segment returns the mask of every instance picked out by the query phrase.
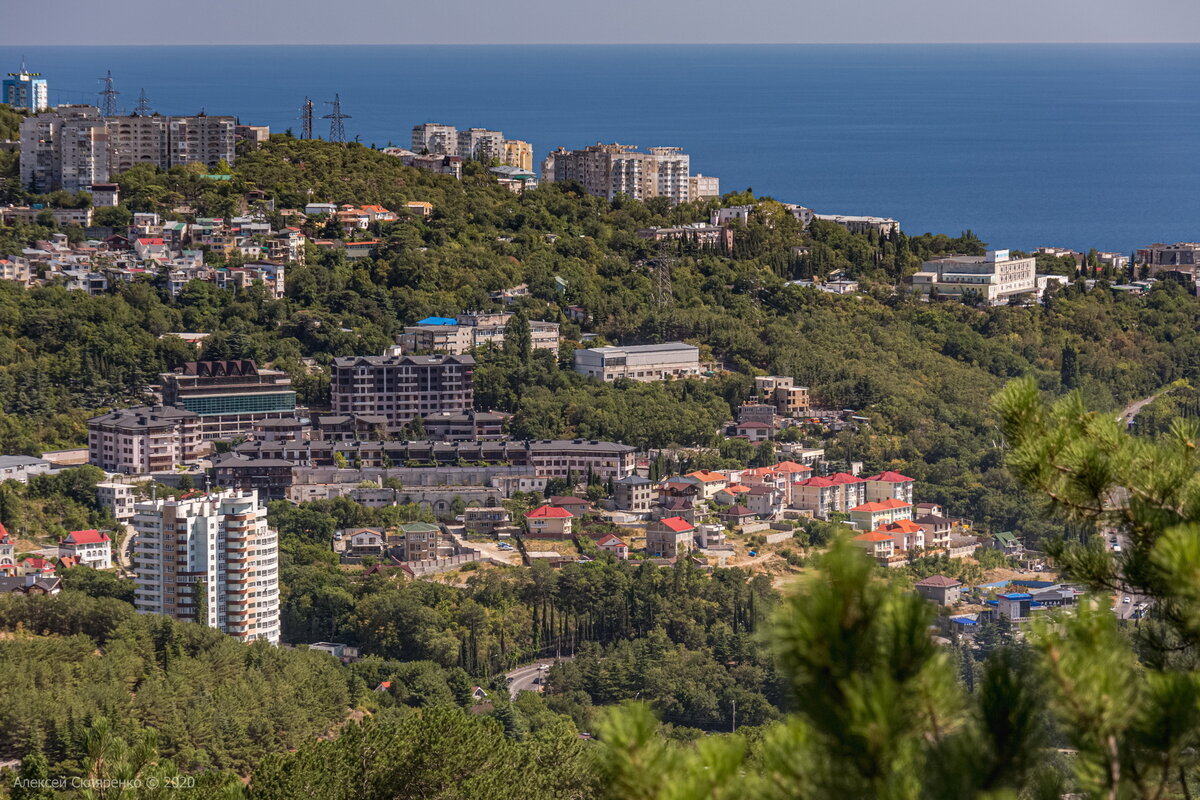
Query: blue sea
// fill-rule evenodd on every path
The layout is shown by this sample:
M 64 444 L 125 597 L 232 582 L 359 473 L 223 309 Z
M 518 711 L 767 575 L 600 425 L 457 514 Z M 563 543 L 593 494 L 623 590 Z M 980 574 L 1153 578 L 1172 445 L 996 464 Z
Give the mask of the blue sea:
M 746 188 L 823 212 L 892 216 L 910 233 L 974 231 L 993 246 L 1027 249 L 1042 245 L 1122 251 L 1153 241 L 1200 240 L 1200 45 L 697 45 L 693 46 L 348 46 L 0 47 L 0 72 L 17 68 L 22 57 L 48 79 L 52 103 L 94 102 L 100 76 L 111 69 L 123 108 L 132 110 L 143 88 L 157 112 L 234 114 L 244 122 L 299 131 L 299 108 L 307 95 L 327 114 L 326 102 L 340 92 L 348 136 L 367 144 L 407 146 L 412 125 L 428 121 L 494 128 L 534 144 L 536 162 L 555 146 L 578 147 L 597 142 L 682 146 L 692 157 L 693 171 L 719 176 L 723 191 Z

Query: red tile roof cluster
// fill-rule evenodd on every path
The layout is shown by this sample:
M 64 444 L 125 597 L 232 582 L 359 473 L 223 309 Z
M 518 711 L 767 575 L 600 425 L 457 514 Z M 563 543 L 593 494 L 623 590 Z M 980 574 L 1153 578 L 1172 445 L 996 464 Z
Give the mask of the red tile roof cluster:
M 859 534 L 854 537 L 855 541 L 872 542 L 892 541 L 894 537 L 878 531 L 870 532 Z
M 881 525 L 877 530 L 889 534 L 904 534 L 921 532 L 925 529 L 911 520 L 903 519 Z
M 829 479 L 836 484 L 848 484 L 865 483 L 864 479 L 845 472 L 838 472 L 829 476 Z
M 669 517 L 661 520 L 660 523 L 673 532 L 680 533 L 694 530 L 695 527 L 682 518 L 678 517 Z

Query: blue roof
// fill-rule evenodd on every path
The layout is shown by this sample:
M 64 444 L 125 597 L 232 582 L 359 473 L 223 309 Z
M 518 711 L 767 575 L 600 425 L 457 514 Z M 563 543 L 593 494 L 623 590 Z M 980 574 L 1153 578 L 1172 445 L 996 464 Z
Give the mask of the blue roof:
M 977 625 L 979 620 L 964 616 L 962 617 L 951 617 L 951 622 L 963 625 Z
M 1038 589 L 1045 588 L 1056 585 L 1056 583 L 1051 581 L 1023 580 L 1015 579 L 1010 582 L 1014 586 L 1019 586 L 1027 588 Z
M 1015 592 L 1001 595 L 999 596 L 1009 600 L 1031 600 L 1033 595 L 1026 593 L 1019 593 Z
M 428 325 L 451 326 L 457 325 L 457 320 L 453 318 L 433 316 L 420 320 L 415 324 L 419 325 Z

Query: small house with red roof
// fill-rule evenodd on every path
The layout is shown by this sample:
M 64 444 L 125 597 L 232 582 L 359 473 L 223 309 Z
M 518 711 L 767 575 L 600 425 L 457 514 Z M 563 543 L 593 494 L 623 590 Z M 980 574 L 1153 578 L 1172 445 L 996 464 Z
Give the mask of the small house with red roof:
M 547 504 L 528 512 L 525 516 L 530 536 L 540 538 L 565 538 L 571 535 L 574 516 L 570 511 Z
M 854 527 L 864 531 L 874 531 L 883 525 L 901 520 L 911 520 L 912 514 L 912 504 L 894 499 L 888 499 L 883 501 L 874 501 L 861 504 L 850 510 L 850 520 Z
M 750 491 L 750 487 L 739 483 L 728 486 L 715 494 L 713 500 L 720 505 L 732 505 L 737 504 L 744 495 Z
M 853 543 L 865 549 L 867 554 L 882 564 L 886 564 L 893 558 L 895 541 L 891 535 L 877 531 L 860 533 L 853 538 Z
M 767 423 L 754 420 L 737 423 L 735 429 L 737 437 L 746 439 L 751 442 L 760 442 L 770 440 L 774 432 L 774 426 Z
M 915 522 L 909 519 L 901 519 L 896 521 L 882 525 L 876 530 L 891 536 L 895 539 L 895 549 L 897 553 L 906 553 L 911 550 L 918 550 L 926 547 L 926 537 L 924 529 Z
M 112 567 L 112 559 L 111 540 L 107 533 L 92 529 L 73 531 L 59 542 L 60 552 L 65 551 L 66 555 L 74 557 L 80 565 L 96 569 L 108 569 Z
M 708 470 L 698 470 L 687 474 L 683 477 L 691 480 L 700 487 L 700 496 L 706 500 L 712 499 L 717 492 L 728 486 L 730 482 L 728 476 L 722 473 Z
M 646 531 L 646 551 L 649 556 L 668 559 L 673 559 L 691 550 L 696 530 L 693 524 L 680 517 L 668 517 L 648 524 Z
M 17 565 L 17 573 L 25 575 L 34 575 L 53 576 L 56 570 L 55 565 L 47 559 L 33 556 L 29 556 L 19 561 Z
M 625 541 L 611 533 L 606 535 L 596 542 L 598 548 L 604 551 L 611 552 L 620 560 L 627 560 L 629 553 L 629 546 Z
M 886 471 L 879 474 L 866 478 L 866 501 L 879 501 L 889 499 L 895 499 L 910 503 L 913 501 L 913 491 L 914 479 L 895 471 Z

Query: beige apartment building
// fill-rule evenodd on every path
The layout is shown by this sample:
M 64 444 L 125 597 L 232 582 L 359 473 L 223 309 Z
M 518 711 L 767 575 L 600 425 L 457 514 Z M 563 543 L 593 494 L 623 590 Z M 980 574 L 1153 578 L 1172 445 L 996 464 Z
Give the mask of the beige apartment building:
M 606 382 L 622 378 L 638 381 L 648 382 L 700 375 L 699 352 L 697 347 L 680 342 L 619 347 L 614 346 L 579 349 L 575 351 L 575 370 L 581 374 Z
M 811 409 L 809 388 L 795 385 L 793 378 L 785 376 L 755 376 L 756 390 L 764 402 L 774 407 L 778 414 L 785 417 L 795 418 L 807 416 Z
M 411 150 L 415 155 L 430 154 L 439 154 L 456 156 L 458 152 L 458 140 L 457 129 L 453 126 L 436 123 L 424 123 L 413 127 L 411 141 Z
M 551 152 L 543 163 L 542 176 L 544 182 L 578 181 L 589 194 L 610 199 L 623 194 L 635 199 L 648 199 L 654 197 L 668 197 L 674 204 L 691 200 L 690 157 L 680 147 L 650 147 L 646 153 L 638 152 L 636 146 L 598 143 L 579 150 L 569 151 L 563 148 Z
M 277 534 L 267 526 L 266 509 L 259 504 L 256 492 L 224 491 L 188 499 L 159 499 L 137 503 L 133 524 L 136 534 L 132 545 L 136 576 L 135 605 L 139 612 L 163 614 L 179 620 L 199 622 L 246 641 L 262 639 L 277 644 L 280 636 Z M 198 615 L 197 594 L 204 596 L 203 613 Z
M 532 173 L 533 167 L 533 151 L 531 143 L 523 140 L 510 140 L 506 139 L 502 141 L 503 153 L 501 160 L 502 164 L 518 168 Z
M 197 413 L 180 408 L 159 406 L 151 407 L 142 406 L 117 410 L 88 420 L 89 463 L 110 472 L 133 474 L 172 471 L 177 465 L 195 462 L 200 455 L 201 443 L 201 421 Z

